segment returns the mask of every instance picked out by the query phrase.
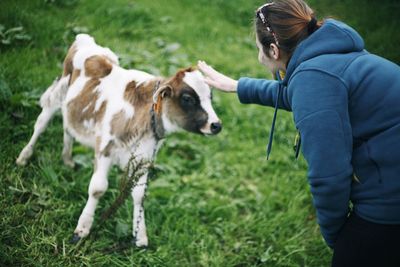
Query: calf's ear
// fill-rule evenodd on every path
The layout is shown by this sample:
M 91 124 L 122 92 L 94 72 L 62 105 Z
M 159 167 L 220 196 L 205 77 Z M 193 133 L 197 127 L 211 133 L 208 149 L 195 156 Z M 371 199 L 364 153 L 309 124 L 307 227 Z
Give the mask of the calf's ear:
M 177 83 L 181 82 L 184 77 L 186 72 L 192 72 L 198 69 L 195 67 L 189 66 L 191 67 L 186 67 L 188 68 L 181 69 L 174 75 L 173 80 L 179 82 Z
M 164 85 L 162 86 L 156 90 L 156 91 L 153 95 L 153 103 L 157 103 L 160 97 L 162 99 L 166 97 L 171 97 L 173 92 L 173 88 L 169 85 Z

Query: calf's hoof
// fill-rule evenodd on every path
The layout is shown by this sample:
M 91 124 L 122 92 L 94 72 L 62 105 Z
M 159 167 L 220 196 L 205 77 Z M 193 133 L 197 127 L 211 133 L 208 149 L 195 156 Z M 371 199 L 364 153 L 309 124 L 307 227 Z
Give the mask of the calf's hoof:
M 27 162 L 26 160 L 18 158 L 16 161 L 16 164 L 19 166 L 25 166 Z
M 145 239 L 138 240 L 135 238 L 132 239 L 132 244 L 137 247 L 140 248 L 147 249 L 148 247 L 148 242 L 147 238 Z
M 16 164 L 20 166 L 25 166 L 27 163 L 28 159 L 32 156 L 33 152 L 33 149 L 30 147 L 28 146 L 24 148 L 19 155 L 16 161 Z
M 74 169 L 75 165 L 75 162 L 71 159 L 68 160 L 64 159 L 63 161 L 65 166 L 70 167 L 68 168 Z
M 17 159 L 16 162 L 17 165 L 21 166 L 25 166 L 27 163 L 27 158 L 23 153 L 22 151 L 21 153 Z
M 70 241 L 70 243 L 74 244 L 78 243 L 81 239 L 81 237 L 77 234 L 75 232 Z

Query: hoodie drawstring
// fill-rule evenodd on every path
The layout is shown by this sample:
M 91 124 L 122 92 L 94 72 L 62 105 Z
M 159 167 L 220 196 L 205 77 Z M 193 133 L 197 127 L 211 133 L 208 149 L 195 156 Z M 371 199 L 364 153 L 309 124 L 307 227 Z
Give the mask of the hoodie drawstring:
M 275 104 L 274 114 L 272 123 L 269 137 L 269 141 L 267 147 L 267 161 L 269 158 L 269 156 L 271 152 L 272 148 L 273 137 L 276 119 L 277 116 L 279 99 L 280 99 L 282 92 L 282 75 L 284 75 L 284 73 L 277 71 L 276 75 L 276 79 L 279 81 L 278 90 L 277 96 Z

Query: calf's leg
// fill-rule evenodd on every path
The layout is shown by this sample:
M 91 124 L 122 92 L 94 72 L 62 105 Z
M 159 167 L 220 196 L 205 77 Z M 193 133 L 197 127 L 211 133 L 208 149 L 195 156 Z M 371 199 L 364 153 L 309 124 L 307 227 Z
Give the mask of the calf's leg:
M 75 165 L 73 160 L 72 159 L 72 155 L 73 137 L 68 133 L 67 129 L 64 128 L 64 139 L 63 137 L 64 144 L 62 154 L 62 158 L 65 165 L 70 167 L 73 168 L 74 166 Z
M 36 122 L 35 121 L 34 131 L 32 136 L 29 142 L 23 149 L 20 153 L 16 161 L 17 164 L 22 166 L 25 165 L 33 153 L 34 147 L 40 135 L 43 133 L 47 126 L 49 122 L 54 115 L 57 110 L 57 108 L 52 108 L 44 107 L 41 112 Z
M 112 164 L 111 158 L 105 156 L 101 154 L 96 156 L 95 170 L 92 176 L 89 187 L 88 192 L 88 199 L 86 205 L 83 210 L 78 221 L 78 224 L 74 232 L 73 242 L 77 242 L 80 238 L 85 237 L 89 234 L 93 221 L 96 207 L 101 196 L 104 194 L 108 187 L 108 180 L 107 178 L 108 172 Z
M 68 88 L 69 75 L 55 80 L 53 83 L 45 92 L 41 97 L 40 103 L 42 110 L 35 123 L 34 130 L 33 134 L 29 142 L 23 149 L 20 153 L 16 161 L 17 165 L 26 165 L 28 159 L 32 156 L 35 143 L 36 143 L 39 137 L 44 131 L 57 110 L 59 110 L 65 97 L 66 92 Z
M 134 204 L 133 207 L 133 236 L 137 247 L 141 247 L 148 246 L 148 237 L 147 239 L 145 220 L 143 202 L 147 185 L 147 173 L 140 177 L 136 186 L 132 190 L 132 196 Z

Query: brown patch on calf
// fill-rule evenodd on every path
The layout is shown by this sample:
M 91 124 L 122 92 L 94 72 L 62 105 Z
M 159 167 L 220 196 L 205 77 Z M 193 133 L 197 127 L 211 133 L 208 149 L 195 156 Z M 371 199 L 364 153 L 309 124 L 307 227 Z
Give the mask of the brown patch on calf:
M 103 101 L 99 109 L 96 112 L 95 109 L 96 103 L 98 99 L 98 92 L 96 92 L 96 88 L 101 82 L 97 79 L 92 79 L 87 81 L 84 87 L 78 95 L 68 103 L 68 119 L 75 130 L 82 134 L 88 133 L 88 129 L 84 128 L 83 122 L 93 119 L 94 124 L 95 124 L 103 119 L 106 107 L 107 102 Z
M 70 78 L 69 82 L 68 86 L 69 85 L 73 84 L 76 79 L 80 76 L 81 70 L 79 69 L 74 69 L 72 73 Z
M 77 49 L 75 45 L 72 45 L 69 49 L 66 56 L 64 60 L 63 67 L 63 76 L 66 76 L 71 75 L 69 80 L 68 85 L 71 85 L 79 76 L 81 71 L 77 69 L 77 70 L 74 69 L 73 64 L 73 58 L 74 58 L 77 51 Z
M 106 156 L 104 157 L 109 157 L 111 154 L 111 150 L 113 149 L 114 145 L 114 141 L 110 140 L 112 141 L 109 141 L 104 149 L 100 151 L 101 155 Z
M 100 136 L 98 136 L 96 137 L 95 146 L 95 151 L 96 157 L 103 156 L 108 157 L 111 155 L 111 151 L 114 146 L 114 141 L 112 140 L 108 142 L 104 149 L 101 150 L 100 148 L 101 142 L 102 140 Z M 97 160 L 95 160 L 95 171 L 97 168 Z
M 93 197 L 97 199 L 101 197 L 103 195 L 104 195 L 105 192 L 103 191 L 94 191 L 92 194 Z
M 84 64 L 85 70 L 85 76 L 97 79 L 102 78 L 110 74 L 112 70 L 112 65 L 108 59 L 104 56 L 95 55 L 86 59 Z
M 152 100 L 153 92 L 154 88 L 157 82 L 157 80 L 153 80 L 148 82 L 147 82 L 138 86 L 137 85 L 135 81 L 130 81 L 127 85 L 124 92 L 124 100 L 130 103 L 130 104 L 136 108 L 136 107 L 140 107 L 152 103 L 153 99 Z
M 64 60 L 63 67 L 63 76 L 71 75 L 73 71 L 73 59 L 77 51 L 77 49 L 75 45 L 72 45 L 69 49 L 66 56 Z
M 135 106 L 137 97 L 136 95 L 137 95 L 139 90 L 136 90 L 136 82 L 134 81 L 132 81 L 127 84 L 127 85 L 124 92 L 124 99 L 128 102 Z
M 124 143 L 129 143 L 133 139 L 144 134 L 151 129 L 151 119 L 150 112 L 152 104 L 152 97 L 153 91 L 156 81 L 154 80 L 137 87 L 135 81 L 132 81 L 127 84 L 124 94 L 124 100 L 130 103 L 134 109 L 134 115 L 131 117 L 127 117 L 126 113 L 122 110 L 114 115 L 111 121 L 111 134 L 114 135 Z
M 142 112 L 135 112 L 134 116 L 129 118 L 123 110 L 115 114 L 112 119 L 111 124 L 111 134 L 116 136 L 118 139 L 127 144 L 134 139 L 138 138 L 138 137 L 142 136 L 151 129 L 151 125 L 150 110 L 146 112 L 140 111 Z
M 101 141 L 101 136 L 96 136 L 95 143 L 95 153 L 97 154 L 99 152 Z

